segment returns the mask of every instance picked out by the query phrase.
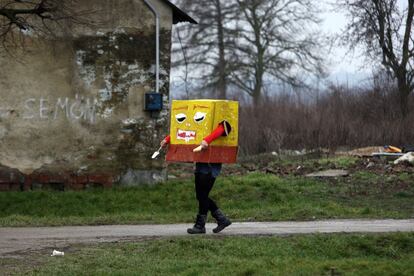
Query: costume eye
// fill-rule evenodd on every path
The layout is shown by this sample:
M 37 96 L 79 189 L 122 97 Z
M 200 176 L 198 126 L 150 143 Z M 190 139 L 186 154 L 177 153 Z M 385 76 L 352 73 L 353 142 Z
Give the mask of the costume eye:
M 178 123 L 181 123 L 185 121 L 186 117 L 186 115 L 182 113 L 178 114 L 175 116 L 175 117 Z
M 194 121 L 198 123 L 204 120 L 206 116 L 206 113 L 200 112 L 196 112 L 194 116 Z

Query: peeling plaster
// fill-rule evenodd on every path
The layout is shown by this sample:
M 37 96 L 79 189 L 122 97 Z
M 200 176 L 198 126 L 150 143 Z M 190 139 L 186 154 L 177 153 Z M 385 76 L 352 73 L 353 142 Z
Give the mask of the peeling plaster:
M 126 118 L 128 119 L 124 119 L 122 122 L 123 124 L 127 126 L 129 125 L 133 125 L 138 123 L 139 122 L 135 119 L 131 118 Z
M 76 53 L 76 63 L 78 66 L 78 71 L 80 76 L 87 88 L 90 88 L 95 81 L 96 79 L 96 71 L 93 65 L 86 65 L 85 66 L 84 61 L 86 54 L 86 52 L 82 50 L 78 50 Z
M 1 126 L 0 127 L 0 140 L 2 139 L 7 135 L 8 131 L 5 127 Z
M 151 118 L 143 110 L 143 93 L 151 91 L 154 87 L 155 59 L 154 33 L 138 28 L 117 28 L 111 32 L 96 29 L 91 35 L 76 35 L 73 41 L 58 41 L 59 55 L 54 55 L 51 48 L 47 46 L 28 55 L 31 68 L 19 65 L 8 59 L 1 61 L 9 64 L 10 83 L 0 83 L 0 94 L 2 99 L 0 109 L 0 165 L 17 169 L 26 174 L 41 172 L 46 173 L 66 172 L 77 173 L 89 173 L 102 172 L 109 173 L 119 180 L 129 171 L 139 172 L 135 183 L 161 181 L 164 177 L 161 172 L 165 168 L 162 160 L 148 160 L 151 154 L 168 127 L 168 110 L 161 111 L 157 118 Z M 170 30 L 162 30 L 161 45 L 160 91 L 163 95 L 164 104 L 168 109 L 168 96 L 170 57 Z M 17 82 L 14 76 L 25 76 L 24 82 Z M 4 94 L 8 87 L 13 87 L 10 93 Z M 87 112 L 93 116 L 85 117 Z M 44 72 L 40 78 L 38 72 Z
M 141 43 L 131 48 L 131 44 L 135 45 L 131 40 L 136 34 L 132 35 L 127 33 L 123 28 L 117 28 L 115 31 L 106 33 L 99 32 L 99 37 L 87 37 L 81 38 L 75 43 L 77 57 L 76 62 L 79 72 L 79 76 L 86 87 L 96 87 L 98 92 L 98 112 L 104 118 L 110 117 L 114 110 L 113 109 L 119 103 L 127 101 L 131 86 L 146 86 L 149 80 L 153 81 L 155 70 L 155 66 L 152 59 L 153 55 L 149 55 L 147 47 L 151 45 L 152 37 L 140 37 L 139 40 L 145 43 Z M 168 69 L 161 67 L 160 69 L 162 77 L 160 81 L 160 87 L 168 85 Z M 146 41 L 150 41 L 147 46 Z

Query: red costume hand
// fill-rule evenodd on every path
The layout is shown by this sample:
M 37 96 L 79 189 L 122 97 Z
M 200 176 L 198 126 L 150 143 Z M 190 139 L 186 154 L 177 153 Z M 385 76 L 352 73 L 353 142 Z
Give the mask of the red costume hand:
M 161 141 L 160 146 L 163 147 L 169 144 L 170 142 L 170 137 L 169 135 L 167 136 Z

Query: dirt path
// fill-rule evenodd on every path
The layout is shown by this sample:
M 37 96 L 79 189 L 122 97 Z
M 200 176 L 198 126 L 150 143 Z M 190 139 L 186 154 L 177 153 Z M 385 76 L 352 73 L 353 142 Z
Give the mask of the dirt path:
M 58 249 L 73 243 L 90 243 L 129 240 L 134 240 L 147 237 L 178 236 L 186 235 L 186 229 L 191 224 L 172 224 L 168 225 L 123 225 L 101 226 L 80 226 L 58 227 L 14 228 L 5 227 L 0 229 L 0 257 L 18 251 L 35 250 L 52 247 Z M 275 235 L 298 234 L 323 233 L 336 233 L 340 232 L 347 233 L 363 232 L 367 233 L 398 232 L 414 232 L 414 219 L 406 220 L 335 220 L 319 221 L 297 222 L 252 222 L 234 223 L 228 228 L 218 235 Z M 207 228 L 208 235 L 212 235 L 211 230 L 216 225 L 208 223 Z

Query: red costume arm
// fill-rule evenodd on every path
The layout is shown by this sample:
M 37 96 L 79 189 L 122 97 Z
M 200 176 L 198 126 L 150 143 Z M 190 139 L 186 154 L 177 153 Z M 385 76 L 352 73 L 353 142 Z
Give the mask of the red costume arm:
M 170 139 L 171 141 L 170 135 L 169 135 L 164 138 L 164 139 L 166 143 L 166 144 L 170 144 Z
M 219 124 L 219 126 L 209 135 L 202 140 L 206 141 L 209 144 L 215 140 L 216 139 L 224 135 L 225 133 L 225 129 L 223 125 L 224 124 Z

